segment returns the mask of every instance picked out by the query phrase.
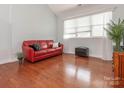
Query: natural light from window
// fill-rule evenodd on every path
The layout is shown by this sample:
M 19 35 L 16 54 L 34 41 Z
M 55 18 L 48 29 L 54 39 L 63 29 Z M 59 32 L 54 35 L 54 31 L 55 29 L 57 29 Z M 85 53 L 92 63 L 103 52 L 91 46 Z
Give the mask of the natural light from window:
M 110 11 L 108 12 L 107 12 L 96 14 L 83 17 L 76 18 L 67 20 L 64 21 L 64 34 L 63 38 L 65 39 L 72 38 L 79 38 L 94 37 L 106 37 L 106 30 L 105 32 L 104 27 L 108 26 L 107 25 L 107 23 L 111 22 L 109 21 L 112 20 L 112 12 Z

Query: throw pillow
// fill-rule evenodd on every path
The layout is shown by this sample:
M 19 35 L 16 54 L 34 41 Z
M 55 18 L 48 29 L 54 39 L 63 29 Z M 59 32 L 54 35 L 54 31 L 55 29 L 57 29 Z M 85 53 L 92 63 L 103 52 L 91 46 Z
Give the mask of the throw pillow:
M 58 44 L 59 48 L 61 45 L 60 41 Z
M 34 51 L 38 51 L 42 49 L 41 48 L 40 44 L 33 44 L 28 46 L 34 49 Z
M 59 43 L 57 42 L 58 43 L 53 43 L 53 48 L 59 47 Z

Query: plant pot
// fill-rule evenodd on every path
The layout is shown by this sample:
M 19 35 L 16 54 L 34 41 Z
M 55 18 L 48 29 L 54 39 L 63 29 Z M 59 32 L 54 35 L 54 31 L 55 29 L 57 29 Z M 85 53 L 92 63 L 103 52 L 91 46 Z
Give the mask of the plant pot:
M 114 80 L 124 80 L 124 52 L 114 52 L 113 55 L 113 61 L 114 69 L 113 67 L 114 71 Z
M 18 58 L 19 64 L 21 64 L 23 59 L 24 58 Z
M 119 80 L 119 52 L 114 52 L 113 55 L 113 64 L 114 66 L 113 65 L 114 73 L 114 80 Z
M 114 87 L 123 86 L 124 82 L 124 52 L 114 52 L 113 55 L 113 61 L 114 69 L 113 67 L 114 71 Z

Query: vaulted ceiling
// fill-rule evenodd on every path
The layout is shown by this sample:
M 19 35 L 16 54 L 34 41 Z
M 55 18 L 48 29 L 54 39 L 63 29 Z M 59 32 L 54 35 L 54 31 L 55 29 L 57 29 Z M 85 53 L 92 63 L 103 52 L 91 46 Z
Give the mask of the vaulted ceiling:
M 48 4 L 49 8 L 58 16 L 64 17 L 65 16 L 71 16 L 73 12 L 73 15 L 77 15 L 76 16 L 81 14 L 85 12 L 91 12 L 97 10 L 99 11 L 108 9 L 112 7 L 114 5 L 110 5 L 98 4 Z
M 52 11 L 56 14 L 59 14 L 61 12 L 72 9 L 78 6 L 77 4 L 50 4 L 48 5 Z
M 73 10 L 75 11 L 78 10 L 92 7 L 97 6 L 96 4 L 48 4 L 49 7 L 56 15 L 61 14 L 63 14 L 66 10 L 66 12 L 70 11 L 74 11 Z

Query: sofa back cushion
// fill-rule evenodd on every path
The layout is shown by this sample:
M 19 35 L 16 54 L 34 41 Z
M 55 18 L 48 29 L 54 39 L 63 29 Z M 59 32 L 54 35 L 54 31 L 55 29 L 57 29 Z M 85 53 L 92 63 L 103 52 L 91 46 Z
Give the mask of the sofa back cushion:
M 23 46 L 27 46 L 32 45 L 38 43 L 37 40 L 27 40 L 29 41 L 24 41 L 23 44 Z
M 52 48 L 53 44 L 54 41 L 52 40 L 28 40 L 23 42 L 23 46 L 27 46 L 35 44 L 40 44 L 42 49 L 51 48 Z
M 47 41 L 45 40 L 38 40 L 39 44 L 40 44 L 42 49 L 47 49 L 48 48 L 47 43 Z
M 53 46 L 54 41 L 52 40 L 47 40 L 48 48 L 52 48 Z

